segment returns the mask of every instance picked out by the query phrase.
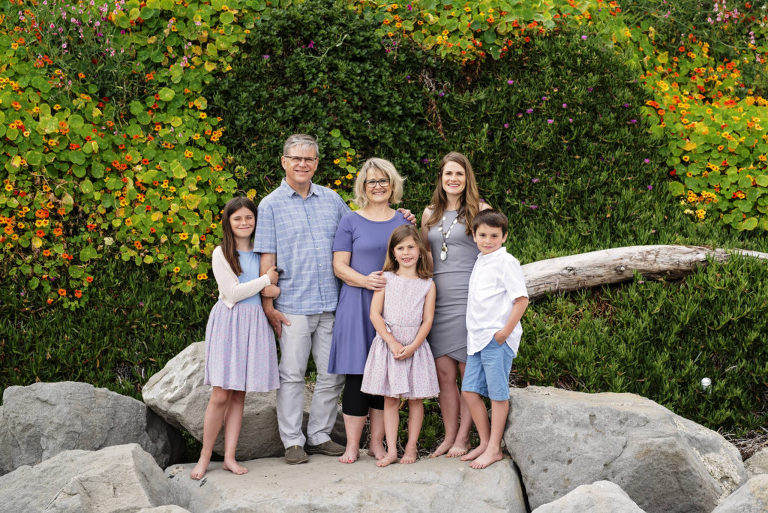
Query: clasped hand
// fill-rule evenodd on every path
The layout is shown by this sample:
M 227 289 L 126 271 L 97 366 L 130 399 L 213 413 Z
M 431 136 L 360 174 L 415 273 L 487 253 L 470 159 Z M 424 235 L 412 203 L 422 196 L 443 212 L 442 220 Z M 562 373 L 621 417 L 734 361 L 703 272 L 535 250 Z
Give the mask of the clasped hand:
M 388 346 L 393 355 L 396 360 L 403 360 L 408 358 L 413 355 L 413 351 L 412 346 L 404 346 L 396 341 L 388 342 Z

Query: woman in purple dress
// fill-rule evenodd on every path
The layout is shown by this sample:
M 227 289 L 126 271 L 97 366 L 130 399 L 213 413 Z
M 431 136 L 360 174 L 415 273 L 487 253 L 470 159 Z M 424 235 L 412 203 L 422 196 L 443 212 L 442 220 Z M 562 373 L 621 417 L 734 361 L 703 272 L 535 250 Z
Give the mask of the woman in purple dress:
M 390 162 L 376 157 L 366 160 L 358 174 L 355 186 L 355 203 L 362 208 L 345 216 L 339 223 L 333 246 L 333 263 L 335 275 L 343 281 L 339 299 L 333 333 L 328 372 L 346 375 L 342 404 L 347 440 L 346 451 L 338 460 L 343 463 L 353 463 L 359 458 L 359 445 L 366 418 L 370 415 L 371 431 L 370 454 L 378 459 L 384 455 L 383 397 L 366 394 L 360 391 L 367 355 L 376 332 L 370 320 L 370 306 L 373 292 L 385 288 L 386 282 L 381 270 L 386 256 L 389 236 L 396 227 L 408 223 L 405 217 L 390 206 L 401 201 L 403 180 Z

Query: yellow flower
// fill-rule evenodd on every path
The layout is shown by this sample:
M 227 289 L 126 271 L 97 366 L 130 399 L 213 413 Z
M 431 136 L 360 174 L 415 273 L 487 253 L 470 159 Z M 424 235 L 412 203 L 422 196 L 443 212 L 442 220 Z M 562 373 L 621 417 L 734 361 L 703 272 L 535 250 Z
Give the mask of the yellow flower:
M 54 106 L 53 104 L 53 109 L 57 111 L 61 109 L 61 106 L 59 104 L 55 104 Z
M 180 233 L 179 236 L 180 240 L 187 240 L 188 238 L 188 234 L 184 232 L 185 233 Z
M 206 280 L 208 278 L 207 274 L 203 273 L 199 274 L 197 276 L 198 281 L 199 280 Z
M 334 184 L 338 186 L 341 185 L 342 182 L 341 181 L 337 179 L 337 180 L 334 181 Z
M 351 179 L 353 178 L 352 174 L 347 174 L 345 178 L 347 179 Z
M 698 209 L 696 212 L 696 216 L 700 219 L 704 219 L 705 215 L 706 215 L 706 211 L 702 209 Z
M 176 273 L 180 272 L 180 267 L 177 266 L 173 268 L 173 272 Z

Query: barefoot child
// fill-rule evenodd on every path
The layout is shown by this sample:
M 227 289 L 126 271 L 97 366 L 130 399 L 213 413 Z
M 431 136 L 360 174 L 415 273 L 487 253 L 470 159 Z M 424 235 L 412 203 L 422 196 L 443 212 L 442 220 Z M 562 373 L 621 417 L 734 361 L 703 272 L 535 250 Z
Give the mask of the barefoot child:
M 253 237 L 256 225 L 257 210 L 252 200 L 238 196 L 227 203 L 222 214 L 223 239 L 221 245 L 215 248 L 212 255 L 212 267 L 219 291 L 219 299 L 212 309 L 206 329 L 205 348 L 206 352 L 205 383 L 214 386 L 204 417 L 203 445 L 199 461 L 190 473 L 192 479 L 199 480 L 204 476 L 211 458 L 215 442 L 223 424 L 224 428 L 224 459 L 222 468 L 239 475 L 249 470 L 238 464 L 235 455 L 242 421 L 246 391 L 266 392 L 279 387 L 276 348 L 270 327 L 262 308 L 259 294 L 262 290 L 273 297 L 279 295 L 278 275 L 275 267 L 270 268 L 266 274 L 259 276 L 260 255 L 253 252 Z
M 374 292 L 370 312 L 370 319 L 377 333 L 370 350 L 365 367 L 361 390 L 369 394 L 385 396 L 384 407 L 384 424 L 387 447 L 387 455 L 377 460 L 377 466 L 383 467 L 397 461 L 397 446 L 400 398 L 407 398 L 409 406 L 408 441 L 400 463 L 414 463 L 418 456 L 417 444 L 424 415 L 423 399 L 438 396 L 439 390 L 434 360 L 429 345 L 424 343 L 431 326 L 434 313 L 436 290 L 431 278 L 431 268 L 425 246 L 416 228 L 410 225 L 396 227 L 390 236 L 384 268 L 386 280 L 385 289 Z
M 473 236 L 480 252 L 470 278 L 466 320 L 468 336 L 467 347 L 468 356 L 461 393 L 467 402 L 480 439 L 480 445 L 460 459 L 471 462 L 470 467 L 480 469 L 502 459 L 501 441 L 509 410 L 509 376 L 513 360 L 517 353 L 522 333 L 520 321 L 528 305 L 528 294 L 523 274 L 518 260 L 506 251 L 503 245 L 507 238 L 508 220 L 504 214 L 495 210 L 483 210 L 475 216 L 472 223 Z M 491 401 L 491 422 L 489 423 L 485 405 L 481 396 L 489 397 Z

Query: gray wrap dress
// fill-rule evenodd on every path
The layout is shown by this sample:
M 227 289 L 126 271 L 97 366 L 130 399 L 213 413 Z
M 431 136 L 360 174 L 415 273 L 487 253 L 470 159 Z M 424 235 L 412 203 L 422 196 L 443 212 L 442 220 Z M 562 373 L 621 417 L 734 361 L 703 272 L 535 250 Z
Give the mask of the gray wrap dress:
M 466 235 L 466 226 L 460 219 L 453 227 L 446 242 L 448 248 L 446 260 L 441 260 L 440 256 L 443 238 L 441 233 L 438 229 L 439 223 L 428 230 L 428 238 L 434 264 L 434 272 L 433 279 L 436 286 L 436 302 L 434 319 L 428 339 L 434 358 L 446 355 L 460 362 L 466 362 L 467 356 L 466 346 L 467 342 L 466 315 L 469 279 L 479 251 L 471 235 Z M 442 223 L 447 231 L 457 215 L 457 211 L 446 211 Z

